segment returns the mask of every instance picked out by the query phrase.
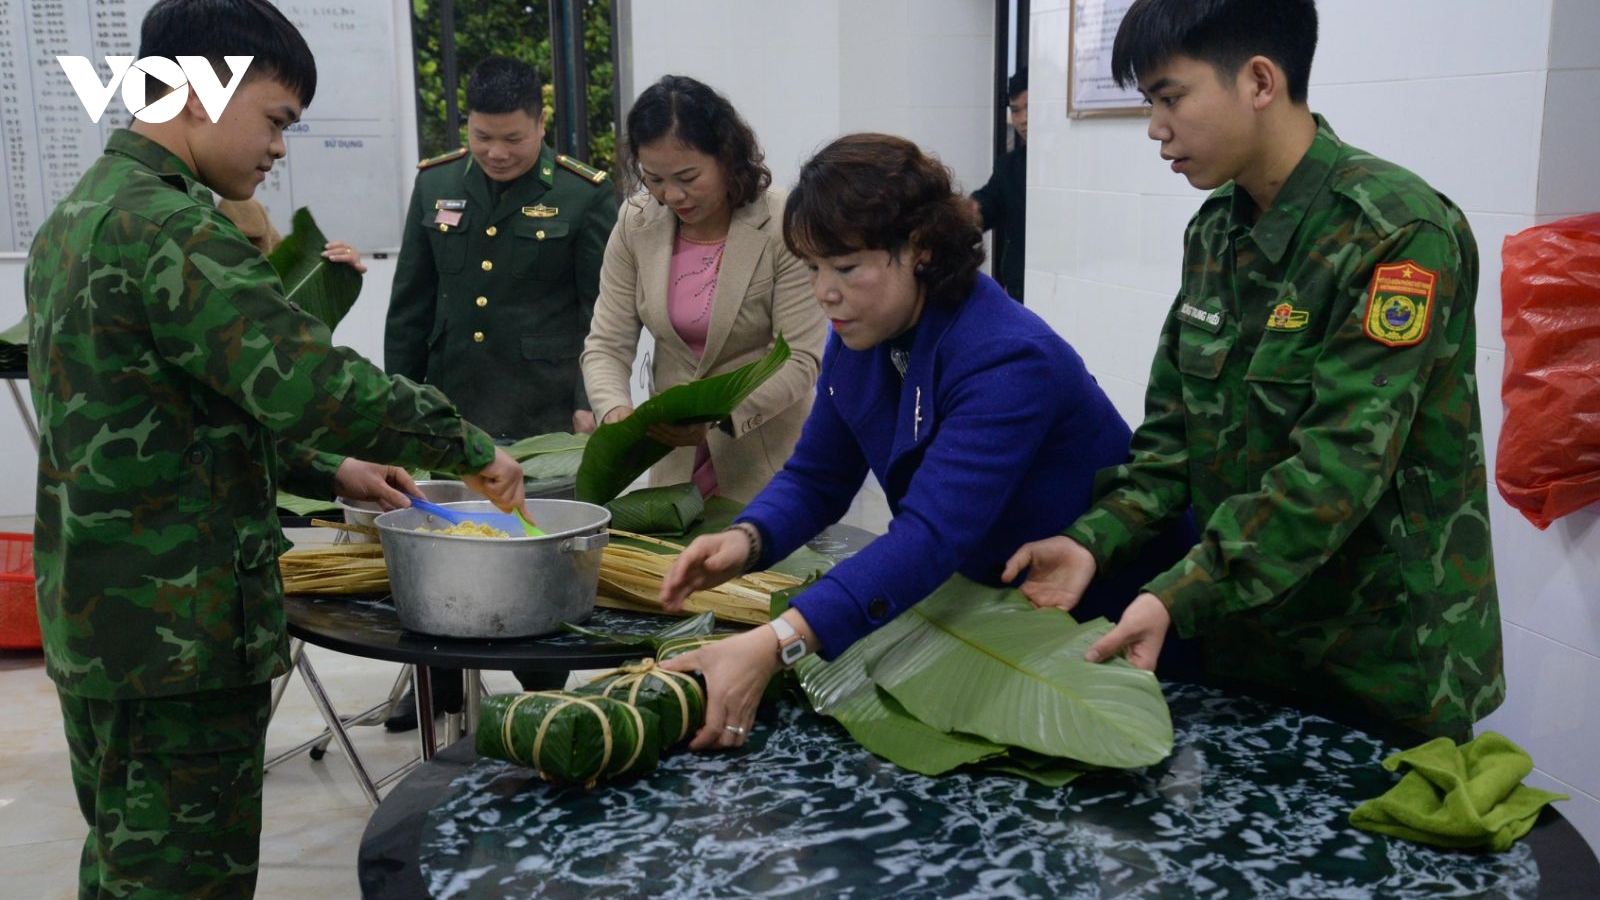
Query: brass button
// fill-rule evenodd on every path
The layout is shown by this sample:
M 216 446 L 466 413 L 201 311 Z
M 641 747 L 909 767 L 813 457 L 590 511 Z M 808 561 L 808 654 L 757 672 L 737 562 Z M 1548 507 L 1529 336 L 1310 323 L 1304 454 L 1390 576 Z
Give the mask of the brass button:
M 481 267 L 483 271 L 491 271 L 493 267 L 493 263 L 489 260 L 485 260 L 481 262 Z
M 536 239 L 541 240 L 545 239 L 546 233 L 544 230 L 538 230 L 536 233 Z
M 484 341 L 485 337 L 484 333 L 480 331 L 481 332 L 474 332 L 473 337 L 474 341 L 480 343 Z
M 481 308 L 486 307 L 488 302 L 487 298 L 483 296 L 477 297 L 475 302 L 477 306 Z
M 450 225 L 441 223 L 439 227 L 442 232 L 448 232 L 450 229 Z
M 492 237 L 497 234 L 497 227 L 490 225 L 486 230 L 487 236 Z

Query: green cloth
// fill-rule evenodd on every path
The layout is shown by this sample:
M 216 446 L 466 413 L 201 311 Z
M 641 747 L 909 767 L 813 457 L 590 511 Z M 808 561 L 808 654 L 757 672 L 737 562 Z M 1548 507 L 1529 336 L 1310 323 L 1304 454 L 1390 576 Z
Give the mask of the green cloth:
M 1413 767 L 1392 790 L 1357 807 L 1350 815 L 1350 823 L 1360 829 L 1443 847 L 1460 849 L 1485 847 L 1503 852 L 1532 828 L 1542 808 L 1550 802 L 1570 798 L 1520 784 L 1533 768 L 1531 757 L 1513 742 L 1496 732 L 1485 732 L 1479 737 L 1459 746 L 1447 738 L 1437 738 L 1384 759 L 1383 767 L 1396 772 L 1402 764 Z

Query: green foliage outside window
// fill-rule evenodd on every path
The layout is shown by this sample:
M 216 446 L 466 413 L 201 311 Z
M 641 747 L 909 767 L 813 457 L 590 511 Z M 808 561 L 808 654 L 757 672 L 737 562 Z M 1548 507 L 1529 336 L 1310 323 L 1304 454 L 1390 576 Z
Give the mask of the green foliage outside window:
M 458 79 L 456 89 L 463 130 L 457 143 L 446 138 L 446 88 L 442 81 L 440 0 L 412 0 L 417 89 L 420 100 L 419 124 L 424 158 L 465 144 L 466 80 L 473 66 L 485 57 L 497 55 L 518 59 L 535 66 L 543 82 L 547 122 L 553 127 L 552 53 L 547 0 L 458 0 L 454 4 L 454 25 Z M 583 23 L 583 46 L 587 76 L 587 112 L 590 141 L 587 163 L 615 174 L 616 128 L 614 117 L 615 68 L 612 58 L 610 16 L 611 0 L 585 0 L 581 4 Z M 555 144 L 551 134 L 546 142 Z

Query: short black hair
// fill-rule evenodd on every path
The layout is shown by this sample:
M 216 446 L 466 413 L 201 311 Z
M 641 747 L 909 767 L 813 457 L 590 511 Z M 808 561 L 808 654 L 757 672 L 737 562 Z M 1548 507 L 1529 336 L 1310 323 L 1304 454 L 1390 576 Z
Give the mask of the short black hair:
M 670 136 L 718 161 L 725 179 L 730 207 L 737 209 L 758 199 L 771 184 L 771 174 L 752 129 L 726 98 L 708 85 L 688 76 L 668 74 L 642 92 L 627 114 L 624 169 L 635 182 L 643 182 L 637 155 L 641 147 Z
M 1140 74 L 1154 72 L 1178 56 L 1187 56 L 1211 64 L 1224 79 L 1233 77 L 1248 59 L 1259 54 L 1277 63 L 1285 72 L 1289 97 L 1294 103 L 1306 102 L 1309 77 L 1317 40 L 1318 23 L 1314 0 L 1135 0 L 1128 10 L 1114 39 L 1110 70 L 1119 87 L 1137 85 Z
M 1007 101 L 1015 100 L 1020 95 L 1028 91 L 1028 68 L 1025 66 L 1017 70 L 1007 81 L 1006 96 Z
M 468 111 L 492 115 L 522 111 L 537 119 L 543 114 L 542 86 L 537 70 L 530 64 L 509 57 L 491 56 L 480 61 L 470 72 L 466 92 L 466 102 Z
M 310 105 L 316 91 L 317 75 L 315 60 L 300 31 L 268 0 L 159 0 L 146 15 L 141 26 L 139 55 L 172 58 L 180 56 L 203 56 L 209 61 L 221 83 L 227 83 L 230 71 L 223 57 L 240 55 L 253 57 L 244 78 L 269 77 L 297 94 L 302 107 Z
M 783 234 L 786 246 L 799 257 L 814 259 L 845 255 L 862 250 L 884 250 L 896 256 L 907 247 L 930 254 L 926 264 L 917 268 L 916 279 L 926 287 L 928 302 L 948 309 L 959 305 L 971 291 L 984 258 L 981 231 L 965 209 L 966 200 L 954 192 L 951 170 L 908 140 L 892 135 L 864 133 L 837 138 L 804 164 L 784 209 Z

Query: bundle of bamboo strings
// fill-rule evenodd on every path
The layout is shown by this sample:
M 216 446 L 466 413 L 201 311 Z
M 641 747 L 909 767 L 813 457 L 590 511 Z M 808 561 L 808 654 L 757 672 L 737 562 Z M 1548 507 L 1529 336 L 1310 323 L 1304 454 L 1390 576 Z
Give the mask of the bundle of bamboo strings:
M 381 544 L 313 544 L 295 547 L 280 556 L 279 565 L 285 592 L 292 594 L 347 594 L 381 592 L 389 590 L 388 573 Z
M 663 579 L 677 559 L 677 553 L 660 553 L 614 543 L 606 547 L 601 561 L 598 606 L 656 613 L 663 612 L 658 599 Z M 708 590 L 693 592 L 685 602 L 683 612 L 687 615 L 710 611 L 720 620 L 759 625 L 769 620 L 770 594 L 802 584 L 800 579 L 774 572 L 765 571 L 748 573 Z M 642 535 L 613 530 L 611 534 L 680 550 L 681 546 Z

